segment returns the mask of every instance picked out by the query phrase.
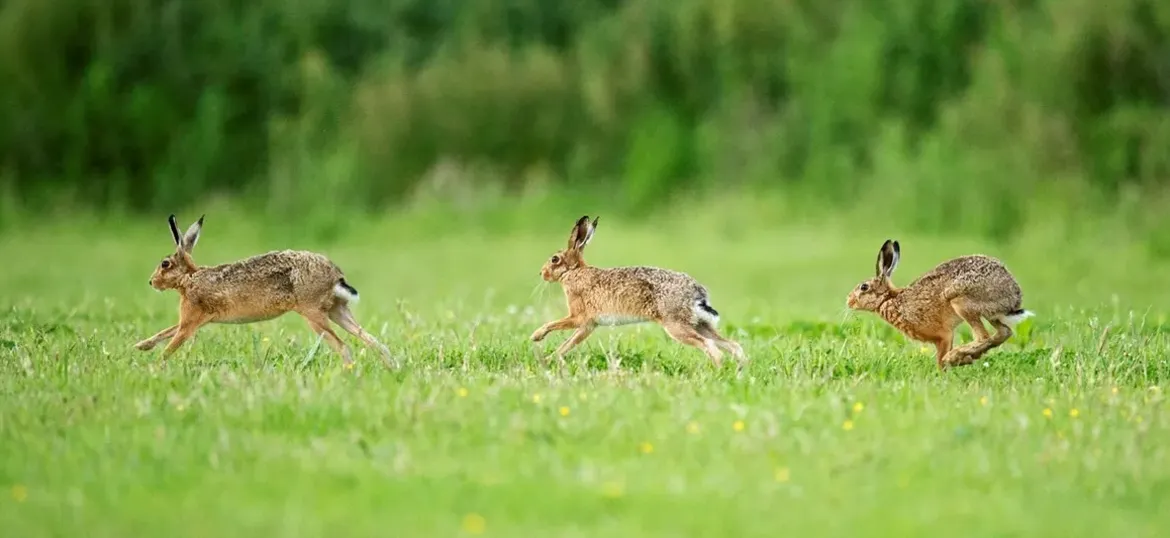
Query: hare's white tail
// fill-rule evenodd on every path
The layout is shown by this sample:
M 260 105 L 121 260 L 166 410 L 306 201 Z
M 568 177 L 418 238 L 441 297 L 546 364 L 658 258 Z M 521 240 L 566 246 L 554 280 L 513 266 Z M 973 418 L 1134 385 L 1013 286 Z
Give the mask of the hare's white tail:
M 349 303 L 357 303 L 360 298 L 357 290 L 348 284 L 344 279 L 340 279 L 333 289 L 334 295 L 339 298 Z
M 1004 323 L 1013 328 L 1026 319 L 1034 316 L 1033 312 L 1021 309 L 1004 316 L 1001 319 Z
M 719 314 L 714 308 L 709 305 L 706 299 L 701 299 L 695 302 L 695 313 L 697 318 L 700 322 L 708 324 L 713 327 L 717 325 L 719 321 Z

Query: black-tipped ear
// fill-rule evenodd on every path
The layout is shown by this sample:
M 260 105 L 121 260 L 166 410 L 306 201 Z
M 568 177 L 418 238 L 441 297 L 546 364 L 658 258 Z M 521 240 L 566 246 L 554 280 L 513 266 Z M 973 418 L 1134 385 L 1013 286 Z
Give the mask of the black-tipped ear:
M 579 248 L 584 248 L 591 240 L 595 232 L 599 217 L 595 217 L 593 221 L 587 224 L 584 237 L 580 243 Z
M 204 217 L 203 215 L 193 224 L 188 229 L 182 238 L 181 245 L 183 250 L 190 253 L 196 244 L 200 236 L 202 226 L 204 221 Z
M 568 245 L 568 249 L 575 249 L 579 248 L 586 235 L 589 223 L 589 217 L 586 215 L 579 218 L 574 225 L 569 238 Z
M 878 277 L 890 278 L 897 266 L 900 260 L 900 244 L 896 241 L 886 240 L 883 245 L 879 253 L 877 272 Z
M 181 237 L 180 233 L 178 229 L 175 215 L 171 214 L 168 220 L 169 226 L 173 236 L 174 241 L 177 246 L 181 245 Z

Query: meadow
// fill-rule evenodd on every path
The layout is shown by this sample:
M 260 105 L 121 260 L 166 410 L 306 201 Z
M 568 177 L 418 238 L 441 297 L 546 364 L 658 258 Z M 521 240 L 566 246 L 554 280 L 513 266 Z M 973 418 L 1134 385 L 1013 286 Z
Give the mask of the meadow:
M 649 220 L 605 214 L 585 257 L 598 266 L 654 264 L 686 271 L 708 286 L 726 334 L 741 341 L 752 361 L 741 378 L 730 365 L 716 372 L 700 351 L 677 345 L 653 324 L 600 330 L 568 357 L 564 373 L 541 362 L 568 333 L 532 345 L 531 331 L 565 312 L 560 288 L 540 282 L 539 265 L 564 242 L 576 216 L 600 212 L 596 206 L 513 217 L 420 210 L 363 218 L 327 240 L 213 204 L 194 256 L 198 263 L 218 264 L 272 248 L 311 248 L 331 255 L 363 295 L 355 316 L 404 361 L 394 372 L 351 337 L 358 365 L 350 371 L 293 314 L 264 324 L 206 327 L 170 360 L 132 349 L 131 344 L 174 322 L 178 299 L 146 285 L 153 266 L 172 249 L 164 215 L 123 219 L 79 216 L 0 234 L 0 486 L 0 525 L 6 536 L 684 536 L 1164 536 L 1170 528 L 1170 386 L 1167 265 L 1104 226 L 1071 234 L 1063 226 L 1034 226 L 1011 241 L 991 243 L 973 236 L 914 233 L 866 220 L 769 218 L 765 200 L 745 198 L 680 204 Z M 1022 284 L 1025 306 L 1036 313 L 1011 341 L 974 366 L 939 372 L 932 351 L 895 333 L 874 316 L 844 313 L 845 294 L 873 272 L 876 251 L 886 237 L 900 239 L 904 253 L 895 281 L 902 284 L 950 256 L 979 251 L 1002 258 Z M 199 215 L 180 214 L 184 226 Z
M 0 11 L 0 536 L 777 536 L 1170 536 L 1170 420 L 1167 416 L 1170 203 L 1170 3 L 1152 0 L 996 2 L 976 0 L 677 0 L 581 0 L 577 2 L 384 0 L 209 2 L 6 0 Z M 208 215 L 194 259 L 208 266 L 275 249 L 304 248 L 328 253 L 363 297 L 354 314 L 404 362 L 394 371 L 348 335 L 358 363 L 350 370 L 294 315 L 255 325 L 205 327 L 169 361 L 131 346 L 176 321 L 178 297 L 147 286 L 152 268 L 173 249 L 165 218 L 173 211 L 184 225 Z M 542 361 L 568 334 L 530 343 L 535 328 L 566 313 L 562 291 L 537 275 L 583 213 L 602 217 L 586 258 L 600 266 L 652 264 L 688 272 L 708 287 L 724 332 L 744 345 L 751 362 L 741 377 L 648 325 L 601 329 L 569 355 L 564 372 Z M 949 257 L 978 251 L 1002 258 L 1023 286 L 1025 307 L 1036 313 L 1010 341 L 974 366 L 939 372 L 931 348 L 909 341 L 873 315 L 846 313 L 845 295 L 873 272 L 878 247 L 888 238 L 902 242 L 901 285 Z

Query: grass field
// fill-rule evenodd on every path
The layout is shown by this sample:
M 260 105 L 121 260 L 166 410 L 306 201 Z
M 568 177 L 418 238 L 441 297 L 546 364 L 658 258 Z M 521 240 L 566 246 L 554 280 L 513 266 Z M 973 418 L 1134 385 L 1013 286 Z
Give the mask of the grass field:
M 0 525 L 5 536 L 731 536 L 1165 536 L 1170 529 L 1170 407 L 1163 392 L 1170 373 L 1167 268 L 1107 234 L 1074 239 L 1040 230 L 1015 243 L 995 246 L 963 238 L 928 237 L 828 223 L 746 226 L 734 215 L 699 218 L 684 213 L 640 224 L 604 217 L 586 256 L 596 266 L 659 264 L 689 272 L 709 287 L 727 333 L 741 341 L 752 361 L 742 380 L 730 366 L 717 373 L 699 351 L 677 345 L 653 325 L 600 330 L 571 356 L 564 375 L 545 369 L 533 349 L 548 353 L 568 334 L 556 332 L 536 347 L 526 339 L 537 326 L 565 312 L 560 289 L 539 282 L 538 266 L 564 242 L 576 213 L 509 230 L 459 225 L 431 234 L 409 215 L 354 228 L 322 250 L 335 259 L 363 296 L 355 315 L 406 362 L 401 371 L 389 371 L 353 338 L 359 365 L 348 372 L 296 315 L 249 326 L 209 326 L 168 362 L 130 347 L 175 320 L 177 295 L 151 291 L 146 278 L 172 245 L 164 222 L 97 223 L 79 220 L 0 237 L 0 486 Z M 898 335 L 871 315 L 842 316 L 845 294 L 872 271 L 877 249 L 888 235 L 902 240 L 902 262 L 894 281 L 903 284 L 948 256 L 977 251 L 1002 257 L 1024 286 L 1025 306 L 1037 313 L 1014 339 L 976 366 L 939 373 L 931 351 Z M 195 259 L 213 265 L 269 249 L 319 246 L 211 211 Z

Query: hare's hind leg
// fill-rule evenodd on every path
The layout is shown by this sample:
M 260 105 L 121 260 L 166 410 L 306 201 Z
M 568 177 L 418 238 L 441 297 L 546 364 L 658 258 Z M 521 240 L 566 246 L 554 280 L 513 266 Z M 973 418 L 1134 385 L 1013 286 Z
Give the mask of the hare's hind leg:
M 717 346 L 721 347 L 732 354 L 736 359 L 741 370 L 747 361 L 745 354 L 741 345 L 733 340 L 728 339 L 719 334 L 716 328 L 712 325 L 705 323 L 699 323 L 696 327 L 696 331 L 702 336 L 714 342 Z
M 342 303 L 337 303 L 329 312 L 329 318 L 331 319 L 346 331 L 360 339 L 368 345 L 378 350 L 383 357 L 384 361 L 391 367 L 395 367 L 395 362 L 389 349 L 384 345 L 375 339 L 371 334 L 364 330 L 356 320 L 346 304 Z
M 684 322 L 671 322 L 669 321 L 662 324 L 669 336 L 678 342 L 698 348 L 706 353 L 717 369 L 721 367 L 722 363 L 722 353 L 716 345 L 714 340 L 707 338 L 696 329 L 696 327 Z
M 325 340 L 328 345 L 341 355 L 345 365 L 352 365 L 353 362 L 350 351 L 346 345 L 329 326 L 328 319 L 328 315 L 324 312 L 317 310 L 298 310 L 297 313 L 304 317 L 314 332 L 318 334 Z
M 951 350 L 943 360 L 944 363 L 957 366 L 971 364 L 992 348 L 999 346 L 1011 336 L 1012 332 L 1008 326 L 999 321 L 991 321 L 997 330 L 994 336 L 987 331 L 983 321 L 985 312 L 992 311 L 999 306 L 990 307 L 986 303 L 981 303 L 966 297 L 960 297 L 951 301 L 951 305 L 956 314 L 968 324 L 976 337 L 974 341 Z
M 996 329 L 995 334 L 986 339 L 969 344 L 955 350 L 956 355 L 952 360 L 954 365 L 965 365 L 970 364 L 981 358 L 985 353 L 1003 344 L 1012 336 L 1013 332 L 1010 326 L 998 320 L 992 320 L 991 323 Z
M 965 297 L 960 297 L 951 301 L 951 305 L 956 314 L 970 326 L 976 337 L 976 342 L 988 340 L 991 337 L 983 322 L 983 313 L 985 310 L 982 305 Z

